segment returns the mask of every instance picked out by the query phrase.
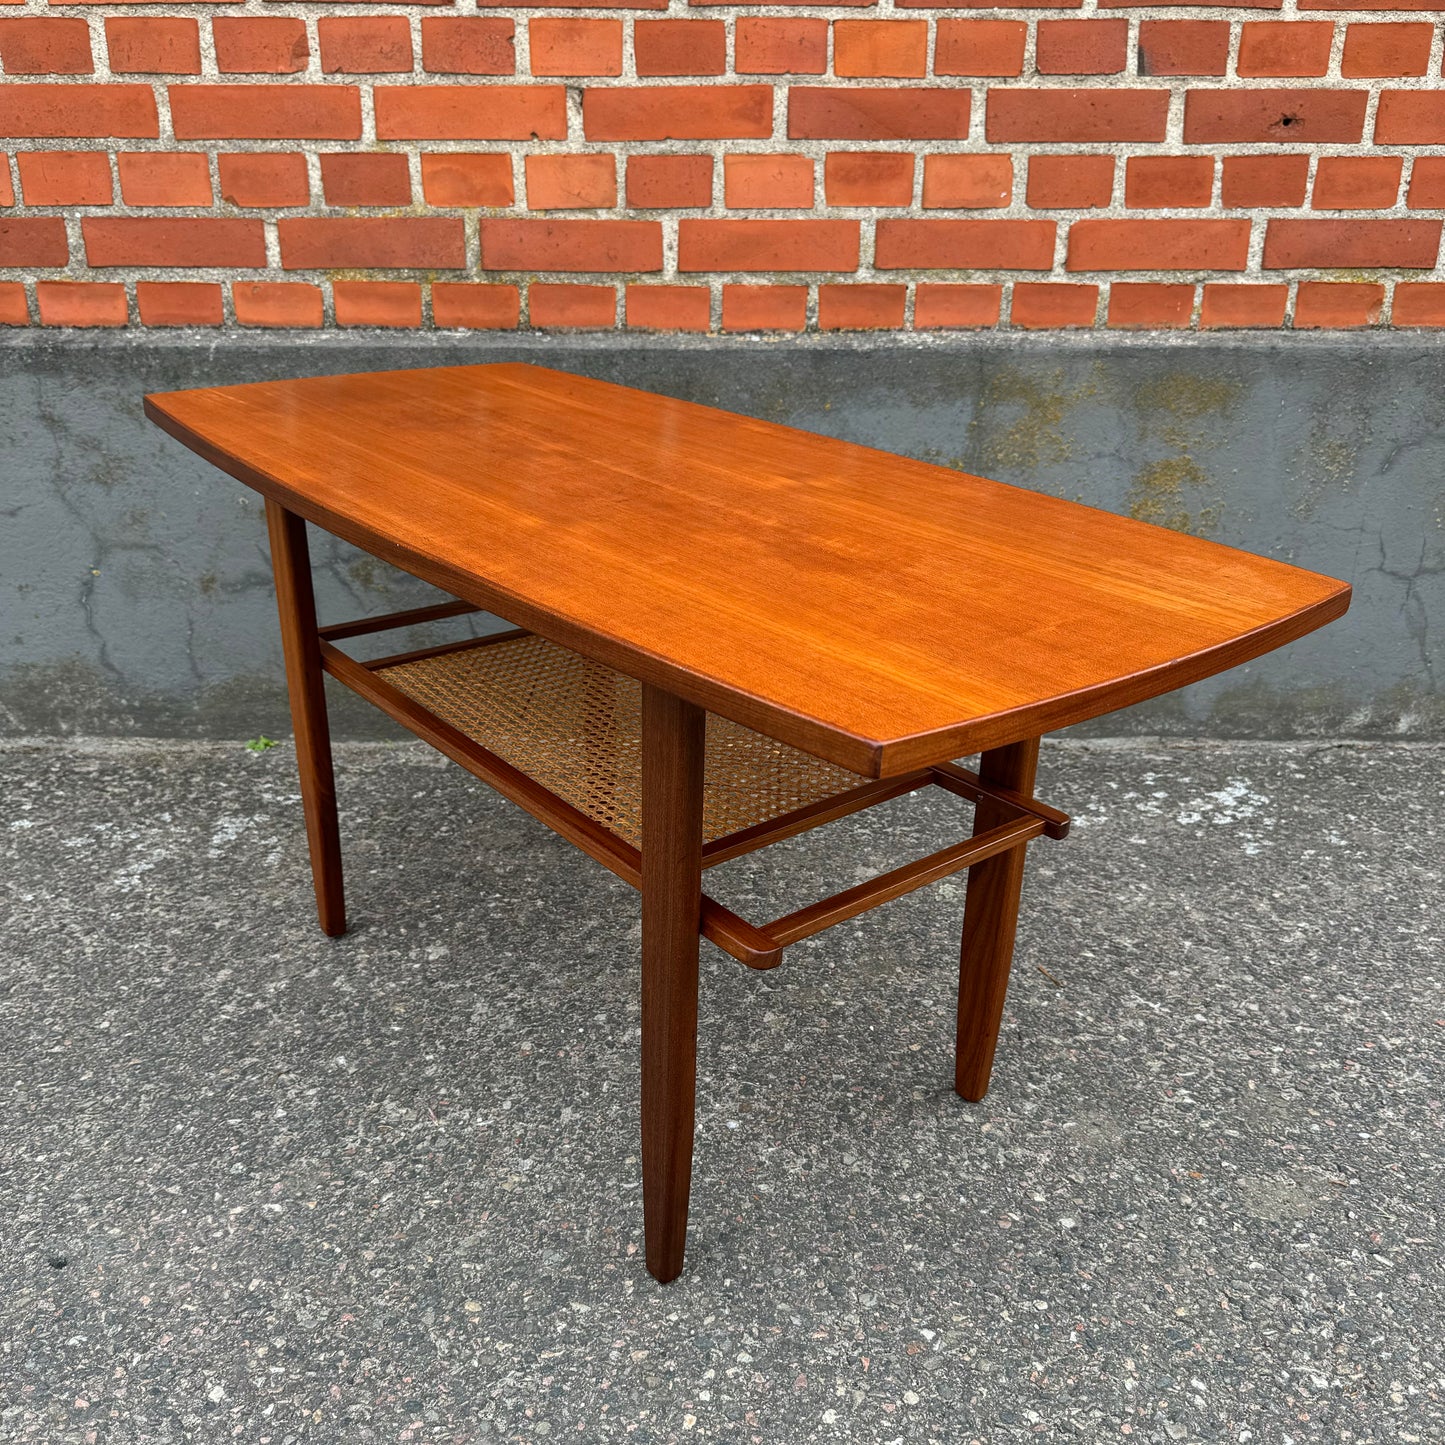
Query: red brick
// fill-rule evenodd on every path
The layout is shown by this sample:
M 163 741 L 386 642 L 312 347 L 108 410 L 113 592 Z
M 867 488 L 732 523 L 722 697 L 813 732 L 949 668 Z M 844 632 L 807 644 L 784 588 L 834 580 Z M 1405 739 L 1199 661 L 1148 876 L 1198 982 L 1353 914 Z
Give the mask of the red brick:
M 632 328 L 660 331 L 708 332 L 711 322 L 711 293 L 708 287 L 685 285 L 627 285 L 625 295 L 625 323 Z
M 1269 269 L 1318 268 L 1374 268 L 1429 269 L 1435 266 L 1439 251 L 1442 224 L 1441 220 L 1336 220 L 1272 218 L 1268 223 L 1262 264 Z
M 614 19 L 536 18 L 529 20 L 530 71 L 537 76 L 616 76 L 622 74 L 623 30 L 621 22 Z
M 113 183 L 108 157 L 102 152 L 40 151 L 18 154 L 18 162 L 23 202 L 28 205 L 110 205 L 113 201 Z
M 1117 74 L 1125 69 L 1127 60 L 1129 21 L 1122 19 L 1067 19 L 1063 20 L 1039 20 L 1036 32 L 1036 69 L 1041 74 Z
M 997 325 L 1001 310 L 1002 287 L 998 285 L 976 284 L 938 284 L 920 283 L 915 289 L 914 330 L 993 327 Z
M 1018 141 L 1081 143 L 1108 141 L 1164 141 L 1166 134 L 1169 92 L 1163 89 L 1100 88 L 1096 89 L 990 89 L 987 102 L 986 135 L 991 143 Z
M 188 17 L 160 18 L 107 17 L 104 22 L 110 68 L 113 74 L 138 73 L 200 74 L 199 26 L 196 20 Z
M 298 153 L 270 153 L 222 152 L 218 157 L 221 196 L 224 201 L 241 207 L 270 207 L 303 206 L 309 204 L 309 181 L 305 157 Z
M 1352 23 L 1347 28 L 1340 73 L 1346 78 L 1369 77 L 1424 76 L 1427 71 L 1434 26 L 1429 23 Z
M 1188 327 L 1192 316 L 1195 289 L 1193 285 L 1115 282 L 1111 285 L 1108 306 L 1108 325 L 1113 328 L 1132 329 L 1176 329 Z
M 772 330 L 801 331 L 806 327 L 807 292 L 806 286 L 725 284 L 722 289 L 722 330 L 731 332 Z
M 423 69 L 432 73 L 482 75 L 513 75 L 516 70 L 514 21 L 510 18 L 470 16 L 431 16 L 421 19 Z
M 1399 190 L 1403 162 L 1401 157 L 1346 156 L 1325 156 L 1318 160 L 1311 204 L 1314 210 L 1388 209 L 1394 206 Z
M 1221 193 L 1222 205 L 1227 208 L 1247 208 L 1290 207 L 1302 205 L 1305 199 L 1310 157 L 1306 154 L 1281 154 L 1258 156 L 1228 156 L 1223 159 Z
M 65 281 L 39 281 L 35 287 L 41 323 L 48 326 L 87 327 L 122 327 L 128 323 L 128 310 L 125 286 L 118 283 L 80 283 Z
M 1224 75 L 1227 68 L 1230 39 L 1230 23 L 1222 20 L 1172 20 L 1144 19 L 1140 25 L 1138 48 L 1139 75 L 1155 76 Z
M 1184 140 L 1186 144 L 1279 142 L 1284 144 L 1355 143 L 1362 139 L 1367 92 L 1360 90 L 1298 89 L 1239 89 L 1189 90 L 1186 97 Z
M 1377 11 L 1434 11 L 1439 8 L 1431 0 L 1301 0 L 1299 9 L 1311 11 L 1336 11 L 1340 10 Z
M 1048 270 L 1052 267 L 1056 227 L 1053 221 L 990 219 L 885 219 L 878 221 L 874 265 L 879 269 L 964 269 Z
M 1030 206 L 1043 209 L 1081 209 L 1108 206 L 1112 196 L 1115 163 L 1111 155 L 1063 155 L 1039 154 L 1030 156 L 1026 197 Z
M 1394 292 L 1391 320 L 1393 325 L 1401 327 L 1445 327 L 1445 283 L 1398 283 Z
M 886 77 L 921 78 L 927 72 L 928 24 L 927 20 L 837 20 L 833 24 L 834 74 L 840 77 Z
M 828 22 L 822 19 L 741 16 L 735 22 L 735 70 L 739 74 L 823 74 L 827 65 Z
M 1334 27 L 1332 22 L 1267 21 L 1246 23 L 1242 26 L 1241 41 L 1236 70 L 1239 77 L 1284 76 L 1323 76 L 1328 70 Z
M 679 271 L 855 271 L 859 263 L 860 229 L 858 221 L 833 219 L 740 220 L 684 218 L 679 223 Z
M 1075 271 L 1183 270 L 1239 271 L 1246 268 L 1251 228 L 1247 219 L 1223 219 L 1217 220 L 1091 219 L 1075 221 L 1070 230 L 1066 268 Z
M 1408 193 L 1408 206 L 1412 209 L 1445 209 L 1445 156 L 1431 157 L 1417 156 L 1414 162 Z
M 193 152 L 121 152 L 117 156 L 121 195 L 124 204 L 142 207 L 207 207 L 214 204 L 208 159 L 204 154 Z
M 316 22 L 322 72 L 330 73 L 391 73 L 412 71 L 413 57 L 409 20 L 400 16 L 370 16 L 366 17 L 325 17 Z
M 481 218 L 481 268 L 489 270 L 540 272 L 646 272 L 662 269 L 662 232 L 660 222 L 643 220 L 564 219 Z
M 1038 283 L 1019 282 L 1014 284 L 1009 324 L 1024 329 L 1062 329 L 1094 326 L 1098 303 L 1098 286 L 1092 285 L 1048 282 Z
M 899 9 L 924 8 L 977 9 L 998 9 L 997 0 L 896 0 Z M 1010 5 L 1010 9 L 1039 10 L 1079 10 L 1083 0 L 1021 0 L 1020 4 Z
M 1204 286 L 1200 324 L 1203 329 L 1277 328 L 1283 325 L 1288 299 L 1288 287 L 1284 285 L 1258 284 L 1210 283 Z
M 759 209 L 811 209 L 814 202 L 815 169 L 813 160 L 805 155 L 770 154 L 760 155 L 729 155 L 724 158 L 725 205 L 730 208 Z
M 971 95 L 966 88 L 823 87 L 794 86 L 788 96 L 788 137 L 851 140 L 919 139 L 964 139 L 968 136 Z
M 827 5 L 831 8 L 863 8 L 876 4 L 878 0 L 835 0 L 795 0 L 798 7 Z M 690 5 L 700 7 L 718 8 L 725 5 L 729 8 L 756 5 L 772 4 L 774 0 L 689 0 Z M 614 5 L 618 0 L 610 0 Z
M 255 17 L 217 17 L 211 22 L 218 71 L 225 73 L 294 73 L 306 69 L 310 52 L 305 23 L 300 18 L 275 16 Z
M 526 157 L 527 205 L 532 210 L 607 208 L 617 206 L 617 158 L 609 154 L 582 154 L 578 155 L 530 155 Z
M 69 249 L 64 219 L 60 217 L 32 217 L 0 216 L 0 267 L 41 267 L 64 266 L 69 262 Z
M 1297 291 L 1294 321 L 1294 329 L 1349 329 L 1373 325 L 1378 321 L 1383 307 L 1384 285 L 1365 283 L 1333 283 L 1301 282 Z
M 1207 207 L 1211 202 L 1214 173 L 1214 158 L 1210 156 L 1132 156 L 1126 162 L 1125 205 L 1131 208 L 1176 208 Z
M 723 75 L 726 70 L 726 30 L 722 21 L 669 19 L 639 20 L 634 23 L 633 49 L 636 74 L 641 76 Z
M 259 219 L 241 218 L 87 217 L 81 220 L 87 263 L 92 267 L 261 267 L 266 264 L 264 226 Z
M 615 87 L 585 90 L 583 101 L 584 129 L 587 140 L 633 140 L 767 138 L 772 134 L 773 89 L 769 86 L 751 85 L 695 86 L 673 85 L 652 87 Z
M 713 158 L 706 155 L 633 155 L 627 159 L 626 182 L 627 201 L 630 206 L 646 209 L 705 207 L 711 204 L 713 177 Z
M 515 0 L 509 8 L 530 9 L 608 9 L 615 10 L 619 8 L 618 0 Z M 626 8 L 630 10 L 647 11 L 667 10 L 669 0 L 628 0 Z
M 379 268 L 383 269 L 418 268 L 453 269 L 467 266 L 463 220 L 450 217 L 286 217 L 277 222 L 283 269 Z
M 275 139 L 298 138 L 352 140 L 361 137 L 360 94 L 355 86 L 290 83 L 282 85 L 236 83 L 171 85 L 169 91 L 173 127 L 176 139 Z
M 135 287 L 141 323 L 150 326 L 220 326 L 224 320 L 222 290 L 219 284 L 211 282 L 161 282 L 139 281 Z
M 11 326 L 25 326 L 30 324 L 29 313 L 24 284 L 17 282 L 0 282 L 0 325 Z
M 996 208 L 1008 205 L 1012 194 L 1013 162 L 1009 155 L 978 155 L 937 154 L 925 156 L 922 198 L 923 208 Z
M 14 205 L 15 201 L 15 195 L 11 178 L 8 154 L 0 152 L 0 206 L 7 207 Z
M 43 74 L 91 74 L 93 70 L 89 23 L 79 18 L 47 17 L 0 18 L 0 60 L 7 76 Z
M 565 139 L 567 131 L 565 89 L 560 86 L 537 86 L 492 83 L 480 85 L 375 86 L 376 133 L 379 139 L 494 139 L 498 140 Z
M 907 289 L 904 285 L 866 283 L 850 284 L 821 284 L 818 289 L 818 325 L 821 330 L 869 330 L 901 328 L 904 324 Z
M 1436 90 L 1408 91 L 1388 90 L 1381 93 L 1377 112 L 1374 136 L 1375 144 L 1445 144 L 1445 105 L 1441 105 L 1441 93 Z
M 408 158 L 403 154 L 341 152 L 320 155 L 321 175 L 325 204 L 338 207 L 406 207 L 412 199 Z
M 1016 20 L 971 20 L 943 18 L 937 22 L 934 70 L 937 75 L 1007 77 L 1021 75 L 1027 37 L 1027 23 Z
M 247 282 L 235 281 L 231 286 L 233 306 L 237 322 L 241 325 L 268 328 L 319 328 L 323 321 L 323 298 L 319 287 L 305 283 Z
M 825 193 L 827 204 L 837 206 L 882 206 L 901 207 L 911 205 L 915 159 L 911 153 L 830 151 L 825 160 Z
M 610 285 L 555 284 L 534 283 L 529 290 L 529 322 L 532 327 L 560 329 L 611 329 L 616 321 L 616 289 Z
M 149 85 L 121 83 L 96 85 L 72 83 L 7 83 L 0 85 L 0 135 L 15 138 L 154 138 L 160 134 L 154 92 Z
M 335 321 L 338 326 L 369 326 L 389 328 L 417 328 L 422 323 L 422 300 L 420 284 L 408 281 L 337 281 L 332 284 Z
M 435 153 L 421 156 L 421 174 L 424 197 L 428 205 L 452 207 L 506 207 L 514 204 L 514 185 L 510 158 L 506 154 L 486 153 Z
M 434 326 L 445 329 L 513 329 L 520 323 L 520 293 L 515 285 L 437 282 L 432 285 L 432 309 Z
M 1169 6 L 1186 6 L 1198 9 L 1198 0 L 1100 0 L 1100 9 L 1159 8 Z M 1231 10 L 1243 9 L 1254 10 L 1282 10 L 1282 0 L 1221 0 L 1216 8 Z

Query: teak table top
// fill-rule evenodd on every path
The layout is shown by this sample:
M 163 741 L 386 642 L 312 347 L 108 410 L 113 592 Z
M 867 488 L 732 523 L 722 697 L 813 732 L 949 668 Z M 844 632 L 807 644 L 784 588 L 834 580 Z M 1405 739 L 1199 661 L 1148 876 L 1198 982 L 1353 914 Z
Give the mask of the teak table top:
M 288 380 L 147 396 L 147 416 L 199 454 L 282 505 L 456 595 L 614 668 L 862 774 L 884 776 L 1024 739 L 1172 690 L 1255 657 L 1344 613 L 1350 587 L 1315 573 L 1109 513 L 838 440 L 528 364 L 498 364 Z

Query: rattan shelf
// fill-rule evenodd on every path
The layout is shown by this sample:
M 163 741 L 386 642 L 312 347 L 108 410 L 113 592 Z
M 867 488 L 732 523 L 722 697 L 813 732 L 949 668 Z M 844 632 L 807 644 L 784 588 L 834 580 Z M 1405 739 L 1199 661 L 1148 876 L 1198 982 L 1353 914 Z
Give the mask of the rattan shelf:
M 641 683 L 533 635 L 521 634 L 491 645 L 466 647 L 373 668 L 378 677 L 501 758 L 631 846 L 641 848 Z M 850 790 L 866 779 L 716 715 L 707 718 L 703 835 L 706 842 L 721 838 Z
M 476 610 L 457 603 L 320 629 L 319 648 L 323 668 L 631 883 L 640 887 L 642 830 L 642 691 L 639 682 L 521 629 L 360 663 L 334 645 L 340 639 Z M 773 967 L 788 944 L 1041 835 L 1064 837 L 1069 819 L 1036 800 L 986 786 L 975 774 L 946 763 L 887 779 L 870 780 L 719 716 L 708 715 L 704 766 L 703 863 L 706 868 L 928 785 L 937 785 L 972 802 L 987 797 L 1001 822 L 954 845 L 764 925 L 754 925 L 708 896 L 703 899 L 700 927 L 704 935 L 752 968 Z

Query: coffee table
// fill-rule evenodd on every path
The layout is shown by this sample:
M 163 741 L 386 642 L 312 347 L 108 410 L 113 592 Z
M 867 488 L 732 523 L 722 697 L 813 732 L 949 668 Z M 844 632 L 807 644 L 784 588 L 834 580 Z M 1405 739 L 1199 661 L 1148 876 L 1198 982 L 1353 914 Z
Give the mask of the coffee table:
M 145 414 L 199 455 L 264 495 L 319 923 L 330 936 L 345 932 L 340 849 L 323 675 L 348 686 L 641 891 L 641 1125 L 646 1267 L 663 1282 L 682 1271 L 693 1148 L 700 935 L 754 969 L 777 966 L 788 945 L 946 875 L 968 868 L 959 979 L 954 1088 L 977 1101 L 988 1086 L 1009 975 L 1027 843 L 1066 835 L 1068 817 L 1033 798 L 1040 735 L 1178 688 L 1261 655 L 1343 614 L 1349 586 L 1293 566 L 1063 500 L 759 420 L 527 364 L 495 364 L 278 381 L 148 395 Z M 973 803 L 971 835 L 952 846 L 772 921 L 748 921 L 702 892 L 704 869 L 928 785 Z M 456 600 L 404 612 L 318 627 L 307 552 L 307 520 L 439 588 Z M 514 624 L 507 631 L 362 662 L 337 645 L 347 639 L 483 610 Z M 976 772 L 953 761 L 981 752 Z

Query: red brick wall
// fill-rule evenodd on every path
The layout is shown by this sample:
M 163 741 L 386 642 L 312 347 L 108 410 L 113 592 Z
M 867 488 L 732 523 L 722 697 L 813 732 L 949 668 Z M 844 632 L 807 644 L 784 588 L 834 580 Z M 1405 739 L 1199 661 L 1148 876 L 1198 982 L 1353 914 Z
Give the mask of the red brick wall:
M 0 0 L 0 322 L 14 326 L 567 328 L 705 331 L 993 328 L 1329 328 L 1445 325 L 1445 281 L 1438 269 L 1445 200 L 1445 107 L 1439 15 L 1408 0 L 1241 0 L 1231 7 L 1041 0 L 1007 9 L 909 0 L 788 6 L 679 0 L 588 1 L 566 8 L 536 0 L 481 11 L 465 0 L 420 4 L 69 4 Z

